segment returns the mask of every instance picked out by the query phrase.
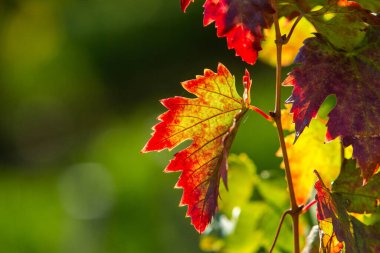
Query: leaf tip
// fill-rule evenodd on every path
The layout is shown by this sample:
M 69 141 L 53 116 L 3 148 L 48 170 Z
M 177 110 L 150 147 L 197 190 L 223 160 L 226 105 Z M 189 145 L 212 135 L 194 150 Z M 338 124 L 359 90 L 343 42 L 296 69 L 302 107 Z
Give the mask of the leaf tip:
M 301 134 L 301 132 L 300 131 L 296 131 L 295 133 L 295 137 L 293 143 L 293 145 L 296 143 Z
M 250 78 L 250 74 L 248 70 L 246 68 L 245 70 L 245 75 L 243 77 L 243 81 L 244 89 L 243 98 L 246 104 L 249 105 L 251 104 L 250 89 L 251 89 L 252 81 Z
M 194 0 L 181 0 L 181 9 L 185 14 L 186 12 L 187 7 L 190 5 L 190 2 L 194 2 Z
M 141 155 L 142 154 L 149 152 L 146 150 L 146 145 L 139 151 Z
M 219 62 L 217 68 L 218 74 L 227 75 L 231 75 L 228 69 L 223 64 Z
M 150 139 L 141 150 L 140 153 L 143 154 L 153 151 L 155 151 L 157 150 L 152 147 L 151 139 Z

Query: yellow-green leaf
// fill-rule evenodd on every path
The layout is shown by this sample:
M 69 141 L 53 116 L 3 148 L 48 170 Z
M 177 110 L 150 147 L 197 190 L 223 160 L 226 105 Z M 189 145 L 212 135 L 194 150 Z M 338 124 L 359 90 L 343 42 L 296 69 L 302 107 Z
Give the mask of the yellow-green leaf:
M 298 204 L 305 204 L 311 196 L 315 179 L 313 172 L 315 169 L 321 174 L 328 186 L 339 175 L 341 162 L 340 151 L 340 144 L 338 139 L 324 144 L 326 128 L 325 125 L 321 119 L 318 118 L 311 121 L 310 127 L 305 129 L 303 135 L 299 137 L 296 143 L 293 143 L 296 135 L 293 133 L 285 137 L 290 166 L 292 174 L 292 178 L 297 201 Z M 291 120 L 288 111 L 283 110 L 283 120 Z M 278 156 L 282 156 L 281 149 L 277 153 Z M 284 168 L 283 162 L 280 167 Z M 284 122 L 284 124 L 288 124 L 288 122 Z

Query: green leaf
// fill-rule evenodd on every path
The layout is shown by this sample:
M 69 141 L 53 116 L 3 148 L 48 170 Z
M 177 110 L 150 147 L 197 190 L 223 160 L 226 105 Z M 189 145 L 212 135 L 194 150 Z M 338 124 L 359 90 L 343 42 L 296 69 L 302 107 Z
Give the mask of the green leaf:
M 373 12 L 379 12 L 380 10 L 380 1 L 378 0 L 356 0 L 355 2 L 359 3 L 362 7 L 369 10 Z
M 326 37 L 331 44 L 335 47 L 347 51 L 351 51 L 365 38 L 367 24 L 362 19 L 362 13 L 359 8 L 348 6 L 349 7 L 335 5 L 326 5 L 321 9 L 317 11 L 306 14 L 305 16 L 315 27 L 318 32 Z
M 222 215 L 217 219 L 214 219 L 210 226 L 201 237 L 200 246 L 202 250 L 224 253 L 249 253 L 256 252 L 261 249 L 269 250 L 273 240 L 280 216 L 281 215 L 263 201 L 255 201 L 247 204 L 240 209 L 234 209 L 239 211 L 239 215 L 233 217 L 230 221 L 226 216 Z M 286 252 L 291 252 L 293 246 L 288 242 L 292 240 L 292 234 L 290 226 L 284 224 L 281 237 L 279 237 L 276 248 L 281 249 Z
M 256 173 L 256 167 L 246 154 L 242 154 L 238 155 L 234 154 L 231 154 L 228 159 L 229 172 L 228 179 L 228 190 L 224 187 L 220 187 L 220 197 L 219 208 L 227 217 L 231 218 L 232 212 L 235 207 L 239 207 L 243 206 L 248 203 L 251 197 L 254 190 L 254 185 L 256 185 L 258 180 Z
M 358 252 L 380 252 L 380 223 L 377 223 L 369 226 L 365 225 L 355 218 L 351 216 L 352 226 L 354 233 L 355 241 L 358 246 Z
M 329 189 L 325 186 L 320 177 L 316 184 L 317 196 L 317 216 L 319 221 L 320 235 L 322 251 L 327 253 L 338 252 L 344 248 L 343 252 L 348 253 L 375 252 L 379 252 L 380 248 L 379 236 L 380 234 L 380 223 L 372 225 L 366 225 L 357 220 L 356 218 L 348 214 L 347 206 L 344 200 L 331 193 Z
M 240 155 L 230 155 L 228 160 L 229 168 L 228 179 L 230 191 L 223 189 L 220 190 L 220 208 L 212 222 L 201 237 L 200 244 L 201 249 L 208 252 L 235 253 L 249 253 L 256 252 L 263 249 L 268 250 L 270 247 L 274 237 L 282 211 L 286 208 L 287 202 L 279 201 L 284 204 L 277 208 L 267 203 L 264 196 L 271 195 L 274 201 L 278 197 L 282 200 L 282 193 L 286 196 L 286 192 L 282 190 L 280 197 L 276 195 L 277 189 L 275 185 L 270 188 L 270 183 L 263 181 L 259 181 L 254 164 L 244 153 Z M 291 252 L 293 244 L 288 244 L 292 237 L 291 229 L 287 221 L 283 228 L 282 235 L 278 241 L 277 248 L 287 252 Z M 252 193 L 257 190 L 261 191 L 265 188 L 265 192 L 258 193 L 264 199 L 253 199 Z M 258 185 L 266 187 L 256 189 Z
M 355 244 L 353 232 L 352 234 L 351 230 L 350 217 L 344 208 L 344 206 L 338 199 L 334 199 L 329 189 L 325 185 L 321 179 L 316 182 L 315 187 L 317 191 L 317 217 L 319 222 L 319 226 L 321 235 L 321 245 L 323 252 L 328 252 L 326 253 L 334 252 L 337 247 L 341 248 L 343 242 L 347 253 L 357 252 L 357 245 Z
M 379 210 L 380 204 L 380 174 L 376 174 L 368 181 L 366 185 L 362 186 L 362 180 L 360 176 L 360 170 L 356 168 L 356 164 L 354 160 L 345 160 L 343 165 L 342 170 L 339 176 L 334 182 L 332 186 L 332 190 L 334 198 L 340 199 L 341 202 L 345 204 L 345 208 L 350 212 L 361 213 L 371 213 L 375 212 Z

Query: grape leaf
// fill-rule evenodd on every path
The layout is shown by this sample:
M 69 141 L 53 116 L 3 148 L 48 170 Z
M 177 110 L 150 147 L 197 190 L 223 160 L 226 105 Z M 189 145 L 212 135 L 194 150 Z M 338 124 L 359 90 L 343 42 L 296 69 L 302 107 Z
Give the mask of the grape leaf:
M 322 244 L 323 252 L 333 252 L 334 248 L 338 245 L 339 242 L 343 242 L 347 253 L 353 252 L 357 252 L 357 246 L 355 242 L 353 233 L 351 231 L 350 217 L 344 209 L 342 203 L 336 201 L 331 194 L 330 190 L 326 187 L 320 178 L 315 184 L 315 188 L 317 191 L 317 216 L 319 223 L 321 240 Z
M 295 192 L 297 204 L 305 204 L 312 194 L 313 187 L 315 182 L 315 178 L 313 172 L 316 168 L 328 185 L 339 175 L 341 162 L 340 153 L 340 145 L 339 140 L 335 140 L 329 143 L 324 144 L 323 142 L 326 129 L 323 121 L 319 118 L 312 120 L 309 128 L 305 130 L 303 134 L 296 143 L 292 144 L 296 134 L 292 133 L 285 137 L 289 161 L 291 170 L 293 185 Z M 285 127 L 290 120 L 291 123 L 291 117 L 288 110 L 282 110 L 282 114 Z M 281 149 L 277 150 L 277 156 L 282 156 Z M 284 168 L 283 162 L 280 167 Z
M 373 12 L 379 12 L 380 10 L 380 1 L 378 0 L 356 0 L 355 2 L 359 3 L 362 7 L 369 10 Z
M 190 2 L 194 2 L 194 0 L 181 0 L 181 8 L 183 12 L 185 12 L 187 8 L 190 4 Z
M 308 13 L 305 16 L 315 27 L 319 33 L 323 35 L 334 47 L 347 51 L 351 51 L 359 45 L 365 37 L 368 25 L 368 24 L 375 25 L 380 25 L 380 19 L 367 10 L 362 8 L 360 5 L 353 1 L 341 0 L 333 0 L 326 4 L 320 10 Z
M 348 214 L 346 207 L 346 202 L 341 199 L 336 195 L 331 193 L 329 189 L 325 186 L 321 178 L 319 176 L 319 180 L 316 182 L 315 187 L 317 191 L 316 200 L 317 198 L 317 216 L 319 223 L 322 252 L 341 252 L 344 246 L 344 252 L 348 253 L 371 252 L 377 252 L 380 246 L 379 236 L 380 234 L 380 224 L 368 225 L 363 224 L 354 217 Z
M 306 39 L 295 61 L 301 66 L 294 67 L 282 85 L 294 87 L 292 94 L 286 102 L 293 103 L 291 110 L 296 130 L 296 138 L 300 136 L 304 129 L 316 115 L 325 98 L 332 94 L 336 96 L 337 104 L 329 113 L 328 129 L 326 137 L 329 141 L 341 135 L 344 146 L 353 145 L 353 157 L 356 158 L 361 169 L 364 181 L 368 180 L 377 170 L 380 162 L 380 117 L 380 70 L 380 29 L 370 28 L 367 34 L 362 46 L 354 51 L 350 52 L 338 51 L 321 36 Z
M 312 13 L 306 16 L 316 28 L 318 32 L 325 36 L 335 47 L 345 50 L 351 50 L 360 43 L 363 39 L 365 35 L 365 31 L 366 25 L 362 20 L 355 8 L 351 7 L 337 7 L 333 11 L 329 9 L 328 12 L 322 8 L 318 14 Z M 335 16 L 333 18 L 328 20 L 324 19 L 322 14 L 328 14 L 331 13 Z
M 367 184 L 363 186 L 359 176 L 361 172 L 357 169 L 353 160 L 345 160 L 343 164 L 341 172 L 338 178 L 334 182 L 332 186 L 332 191 L 335 198 L 340 198 L 344 204 L 345 202 L 345 207 L 349 212 L 362 213 L 371 213 L 375 212 L 380 209 L 380 174 L 376 174 L 369 180 Z
M 379 223 L 372 225 L 365 225 L 358 220 L 354 217 L 350 216 L 351 221 L 349 227 L 345 227 L 345 229 L 351 229 L 352 239 L 355 240 L 348 244 L 352 247 L 350 248 L 347 247 L 346 241 L 339 241 L 336 233 L 334 230 L 334 226 L 331 220 L 325 220 L 319 221 L 320 236 L 319 240 L 321 241 L 322 253 L 335 253 L 342 252 L 351 253 L 374 252 L 379 252 L 380 248 L 380 225 Z
M 255 185 L 257 185 L 259 179 L 256 174 L 256 167 L 246 154 L 234 155 L 236 154 L 231 154 L 228 158 L 228 179 L 229 189 L 221 188 L 220 191 L 221 200 L 219 206 L 219 211 L 223 213 L 230 218 L 234 208 L 243 206 L 249 201 L 252 195 Z
M 251 249 L 252 245 L 248 237 L 252 234 L 252 229 L 247 230 L 236 227 L 241 220 L 241 212 L 246 213 L 245 209 L 250 200 L 258 179 L 256 172 L 256 167 L 246 154 L 236 155 L 231 153 L 228 158 L 228 181 L 231 190 L 227 191 L 224 187 L 220 189 L 220 202 L 217 214 L 210 225 L 207 230 L 202 236 L 200 242 L 200 247 L 203 251 L 234 252 L 238 251 L 247 252 L 246 248 Z M 249 216 L 244 217 L 244 222 L 250 222 Z M 238 241 L 233 238 L 238 238 L 241 240 Z M 258 212 L 262 212 L 259 208 Z
M 174 97 L 160 101 L 169 110 L 158 117 L 161 122 L 154 126 L 152 136 L 141 152 L 160 151 L 164 149 L 172 149 L 181 143 L 189 139 L 193 140 L 192 144 L 185 149 L 177 153 L 166 168 L 164 172 L 172 172 L 183 171 L 176 186 L 184 189 L 180 205 L 188 205 L 187 216 L 191 216 L 191 222 L 201 234 L 209 223 L 216 210 L 219 191 L 219 184 L 221 176 L 227 186 L 227 156 L 242 118 L 248 109 L 250 102 L 249 94 L 251 83 L 248 71 L 243 79 L 245 87 L 243 100 L 236 91 L 234 78 L 225 66 L 219 64 L 217 74 L 207 68 L 204 72 L 204 76 L 197 76 L 196 79 L 183 82 L 182 86 L 191 93 L 195 94 L 197 98 Z
M 354 231 L 355 239 L 359 247 L 359 251 L 357 252 L 380 252 L 380 223 L 378 223 L 371 225 L 365 225 L 355 218 L 351 216 L 351 220 L 353 231 Z
M 260 43 L 263 38 L 262 32 L 262 28 L 268 28 L 272 22 L 272 15 L 274 11 L 268 0 L 248 0 L 244 1 L 238 0 L 221 0 L 217 1 L 211 0 L 207 0 L 204 5 L 205 10 L 204 15 L 204 26 L 208 25 L 213 22 L 215 22 L 218 37 L 227 37 L 227 44 L 229 49 L 235 49 L 237 55 L 241 57 L 246 62 L 253 65 L 256 61 L 258 53 L 261 49 Z
M 268 0 L 247 0 L 243 1 L 239 0 L 206 0 L 204 4 L 204 27 L 214 22 L 217 29 L 217 33 L 218 37 L 227 37 L 227 45 L 229 49 L 234 49 L 237 55 L 241 57 L 246 62 L 253 65 L 256 61 L 258 53 L 261 49 L 260 43 L 263 38 L 262 31 L 263 28 L 268 28 L 273 21 L 271 15 L 275 12 Z M 191 1 L 191 0 L 181 0 L 181 5 L 184 12 Z
M 220 191 L 220 205 L 213 221 L 201 237 L 200 244 L 201 249 L 206 252 L 233 253 L 244 253 L 261 252 L 265 249 L 269 249 L 272 243 L 273 232 L 278 227 L 278 221 L 276 217 L 280 217 L 282 212 L 288 205 L 288 198 L 282 187 L 277 181 L 259 180 L 259 175 L 256 174 L 256 169 L 252 161 L 244 154 L 237 155 L 231 154 L 228 159 L 229 166 L 228 177 L 228 181 L 231 187 L 231 191 L 227 191 L 222 188 Z M 293 245 L 288 243 L 292 236 L 290 223 L 285 222 L 282 232 L 282 236 L 278 239 L 277 246 L 281 252 L 290 252 Z M 273 206 L 266 198 L 268 194 L 277 201 Z M 259 189 L 262 184 L 265 184 L 265 189 Z M 303 229 L 302 222 L 299 227 Z M 277 192 L 281 193 L 279 196 Z
M 280 0 L 277 5 L 279 16 L 284 16 L 288 18 L 290 17 L 292 18 L 301 14 L 302 13 L 306 14 L 314 10 L 313 9 L 313 8 L 330 4 L 331 0 L 309 0 L 305 1 L 295 0 Z
M 320 246 L 323 250 L 318 252 L 329 253 L 341 253 L 344 247 L 344 244 L 338 240 L 335 231 L 334 233 L 334 228 L 330 218 L 326 220 L 323 220 L 319 221 L 319 238 Z

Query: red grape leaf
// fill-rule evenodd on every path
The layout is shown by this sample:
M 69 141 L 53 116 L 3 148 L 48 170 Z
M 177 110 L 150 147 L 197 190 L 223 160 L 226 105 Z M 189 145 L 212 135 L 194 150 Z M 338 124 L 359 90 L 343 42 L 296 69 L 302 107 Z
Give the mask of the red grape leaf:
M 218 37 L 227 37 L 227 44 L 229 49 L 235 49 L 237 55 L 241 57 L 246 62 L 253 65 L 256 61 L 258 53 L 261 49 L 260 43 L 263 38 L 262 31 L 263 28 L 269 28 L 271 24 L 274 11 L 268 0 L 247 0 L 243 1 L 239 0 L 207 0 L 204 5 L 204 26 L 208 25 L 213 22 L 215 22 Z
M 354 242 L 353 236 L 350 231 L 350 224 L 349 215 L 341 208 L 333 197 L 329 189 L 325 185 L 320 177 L 319 179 L 315 184 L 315 188 L 317 191 L 316 197 L 317 203 L 317 217 L 319 222 L 320 232 L 321 239 L 322 243 L 321 245 L 324 250 L 323 252 L 334 252 L 333 249 L 341 242 L 345 243 L 346 250 L 354 248 L 355 246 L 350 244 Z
M 345 242 L 348 240 L 339 241 L 336 233 L 334 225 L 331 220 L 331 219 L 319 221 L 320 246 L 323 248 L 318 252 L 329 253 L 338 253 L 342 252 L 351 253 L 374 252 L 380 252 L 380 222 L 373 225 L 365 225 L 358 220 L 354 217 L 350 216 L 351 221 L 349 227 L 345 227 L 345 229 L 351 229 L 352 233 L 352 239 L 355 241 Z M 315 251 L 309 251 L 310 253 Z
M 320 220 L 319 223 L 319 239 L 320 243 L 319 246 L 322 247 L 322 250 L 316 252 L 331 253 L 341 253 L 344 247 L 344 244 L 338 240 L 335 232 L 334 228 L 330 218 L 326 220 Z
M 194 2 L 194 0 L 181 0 L 181 8 L 183 12 L 185 12 L 187 8 L 190 4 L 190 2 Z
M 198 76 L 194 79 L 182 83 L 183 87 L 189 92 L 197 96 L 197 98 L 174 97 L 160 101 L 169 110 L 157 118 L 162 121 L 153 127 L 153 135 L 142 150 L 143 153 L 151 151 L 160 151 L 164 149 L 172 149 L 184 141 L 191 139 L 193 143 L 185 149 L 177 153 L 166 168 L 164 172 L 172 172 L 183 171 L 176 186 L 184 189 L 180 205 L 188 205 L 187 216 L 191 216 L 191 222 L 198 231 L 202 233 L 211 220 L 217 207 L 220 178 L 222 177 L 227 187 L 227 156 L 230 149 L 239 124 L 250 103 L 249 93 L 251 82 L 248 71 L 243 79 L 245 91 L 242 99 L 236 91 L 234 78 L 225 66 L 219 64 L 217 74 L 207 68 L 204 72 L 204 76 Z
M 269 28 L 272 22 L 272 14 L 275 12 L 268 0 L 206 0 L 204 4 L 204 27 L 214 22 L 217 29 L 217 33 L 218 37 L 227 37 L 227 45 L 229 49 L 234 49 L 237 55 L 241 57 L 246 62 L 253 65 L 256 61 L 258 53 L 261 49 L 260 43 L 263 38 L 262 31 L 263 28 Z M 182 9 L 184 12 L 192 0 L 181 0 Z
M 285 86 L 294 86 L 293 92 L 287 102 L 293 103 L 291 110 L 296 130 L 296 137 L 300 136 L 304 129 L 316 115 L 323 101 L 330 95 L 336 95 L 337 103 L 329 114 L 328 128 L 326 136 L 327 140 L 332 140 L 341 135 L 345 146 L 353 145 L 353 155 L 357 160 L 362 172 L 362 176 L 366 182 L 377 170 L 380 162 L 380 116 L 380 29 L 369 28 L 362 46 L 351 52 L 346 52 L 337 50 L 321 36 L 305 40 L 304 44 L 295 60 L 300 65 L 294 68 L 284 82 Z

